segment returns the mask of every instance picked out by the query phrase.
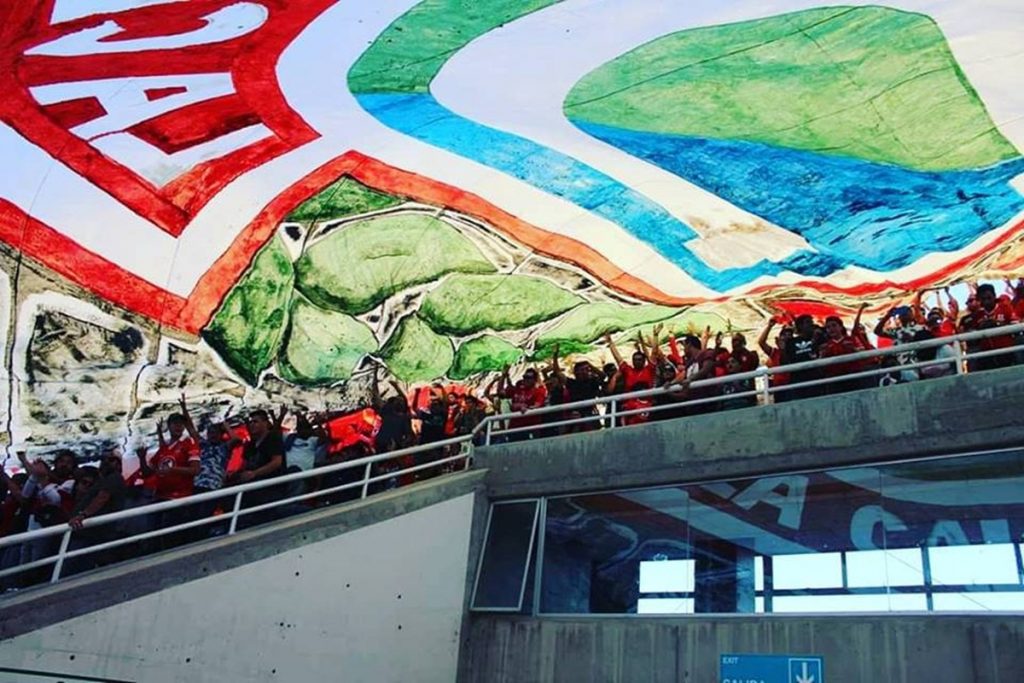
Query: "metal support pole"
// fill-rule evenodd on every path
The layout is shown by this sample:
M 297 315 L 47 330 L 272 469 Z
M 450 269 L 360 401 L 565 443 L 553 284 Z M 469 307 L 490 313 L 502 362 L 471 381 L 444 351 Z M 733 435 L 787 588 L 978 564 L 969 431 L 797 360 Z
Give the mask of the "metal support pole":
M 491 446 L 492 430 L 492 426 L 493 422 L 488 419 L 485 425 L 485 437 L 484 442 L 485 446 Z
M 363 484 L 361 492 L 361 498 L 365 499 L 368 495 L 369 480 L 371 476 L 371 471 L 372 463 L 367 463 L 364 469 L 364 475 Z
M 242 497 L 244 491 L 240 491 L 236 494 L 235 498 L 229 526 L 228 535 L 233 535 L 236 533 L 238 520 Z
M 960 375 L 965 373 L 965 360 L 961 341 L 954 342 L 954 352 L 956 360 L 956 374 Z
M 617 400 L 613 399 L 609 404 L 609 414 L 610 418 L 609 423 L 610 428 L 614 429 L 618 425 L 616 424 L 617 406 Z
M 58 553 L 58 558 L 54 565 L 50 583 L 57 583 L 59 580 L 72 533 L 72 529 L 68 528 L 64 533 L 62 537 Z

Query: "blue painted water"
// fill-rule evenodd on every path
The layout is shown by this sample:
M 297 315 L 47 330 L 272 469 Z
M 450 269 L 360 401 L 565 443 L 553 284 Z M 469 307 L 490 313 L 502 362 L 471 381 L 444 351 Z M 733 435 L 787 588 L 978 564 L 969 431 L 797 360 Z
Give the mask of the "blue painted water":
M 782 271 L 778 265 L 765 261 L 746 268 L 715 270 L 685 247 L 684 243 L 698 236 L 691 227 L 673 217 L 660 205 L 586 164 L 524 138 L 481 125 L 458 115 L 444 107 L 428 94 L 358 94 L 357 98 L 362 107 L 385 125 L 430 144 L 483 164 L 524 181 L 548 193 L 561 197 L 617 224 L 652 247 L 664 257 L 710 288 L 721 291 L 747 283 L 764 274 L 774 274 Z
M 803 236 L 817 251 L 802 251 L 777 264 L 766 260 L 749 267 L 719 270 L 710 267 L 684 245 L 697 234 L 650 199 L 580 161 L 524 138 L 478 124 L 443 107 L 430 94 L 360 94 L 357 101 L 377 119 L 397 131 L 508 174 L 614 222 L 711 289 L 722 291 L 786 269 L 800 274 L 826 276 L 851 264 L 883 272 L 910 264 L 929 252 L 958 250 L 987 231 L 1004 224 L 1024 208 L 1024 199 L 1007 181 L 1024 171 L 1024 157 L 983 170 L 940 173 L 918 172 L 898 167 L 750 143 L 647 133 L 577 122 L 584 131 L 684 178 L 763 218 Z
M 988 231 L 1003 225 L 1024 209 L 1024 197 L 1008 183 L 1024 171 L 1024 158 L 1020 157 L 985 169 L 943 172 L 922 172 L 896 166 L 754 143 L 649 133 L 574 121 L 576 125 L 593 136 L 686 179 L 748 211 L 803 236 L 820 253 L 795 255 L 781 265 L 789 269 L 826 275 L 836 268 L 852 264 L 883 272 L 909 265 L 927 253 L 959 250 Z

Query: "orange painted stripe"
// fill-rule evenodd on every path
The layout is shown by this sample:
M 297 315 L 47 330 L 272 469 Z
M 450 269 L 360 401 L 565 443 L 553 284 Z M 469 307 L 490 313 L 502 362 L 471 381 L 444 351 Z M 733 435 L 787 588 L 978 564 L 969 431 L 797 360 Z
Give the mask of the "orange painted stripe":
M 639 299 L 676 306 L 708 302 L 669 296 L 641 279 L 621 270 L 592 248 L 579 241 L 550 233 L 511 215 L 478 196 L 386 164 L 352 150 L 321 166 L 274 198 L 238 236 L 201 279 L 186 300 L 135 275 L 75 243 L 52 228 L 32 218 L 10 203 L 0 199 L 0 239 L 111 303 L 188 333 L 197 334 L 209 321 L 225 296 L 278 226 L 295 207 L 343 175 L 350 175 L 371 188 L 459 211 L 486 222 L 536 252 L 580 267 L 608 286 Z M 743 298 L 765 297 L 776 291 L 800 288 L 825 296 L 871 297 L 893 290 L 912 291 L 934 284 L 971 265 L 982 255 L 1018 239 L 1024 231 L 1024 220 L 977 250 L 934 273 L 905 283 L 887 282 L 845 288 L 822 282 L 801 282 L 794 285 L 760 287 Z M 1024 263 L 1024 256 L 1010 262 L 1019 265 Z M 726 301 L 725 296 L 711 301 Z

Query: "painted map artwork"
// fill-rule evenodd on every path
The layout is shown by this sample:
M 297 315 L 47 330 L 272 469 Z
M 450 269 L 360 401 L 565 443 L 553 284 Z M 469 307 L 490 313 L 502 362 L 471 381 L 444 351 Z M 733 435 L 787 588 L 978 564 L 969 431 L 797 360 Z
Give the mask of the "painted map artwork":
M 1024 271 L 1024 93 L 1023 4 L 1006 0 L 919 0 L 831 6 L 799 1 L 543 0 L 0 0 L 0 270 L 0 337 L 5 348 L 0 423 L 8 447 L 73 443 L 85 451 L 147 435 L 183 389 L 193 401 L 223 413 L 275 402 L 316 409 L 354 407 L 365 400 L 373 373 L 411 385 L 439 381 L 481 386 L 504 367 L 547 361 L 553 349 L 600 358 L 604 333 L 626 338 L 659 323 L 672 330 L 752 330 L 777 311 L 849 312 L 862 300 L 880 308 L 918 288 Z

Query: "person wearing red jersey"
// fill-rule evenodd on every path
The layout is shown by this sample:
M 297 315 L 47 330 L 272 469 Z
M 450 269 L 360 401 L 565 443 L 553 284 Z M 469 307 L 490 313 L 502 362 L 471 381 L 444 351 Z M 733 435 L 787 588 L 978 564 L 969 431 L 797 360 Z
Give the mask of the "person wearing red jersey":
M 931 309 L 926 316 L 924 324 L 926 329 L 931 333 L 934 338 L 950 337 L 956 335 L 956 326 L 954 322 L 948 318 L 941 309 L 936 307 Z
M 784 350 L 793 339 L 793 328 L 785 323 L 776 338 L 774 347 L 768 343 L 768 337 L 774 327 L 779 321 L 776 317 L 771 317 L 762 331 L 757 343 L 761 349 L 768 357 L 768 366 L 774 368 L 782 365 Z M 789 373 L 774 373 L 769 376 L 770 387 L 784 387 L 790 380 Z
M 1020 278 L 1016 284 L 1013 284 L 1007 279 L 1007 285 L 1011 292 L 1010 297 L 1015 317 L 1018 322 L 1024 321 L 1024 278 Z
M 860 321 L 867 304 L 862 304 L 857 314 L 853 327 L 853 334 L 848 333 L 840 318 L 832 315 L 825 320 L 825 338 L 818 350 L 818 358 L 830 358 L 862 352 L 873 348 L 866 336 Z M 854 361 L 829 365 L 824 368 L 824 376 L 834 378 L 865 371 L 871 368 L 874 362 L 870 359 L 861 359 Z M 861 377 L 827 384 L 826 393 L 840 393 L 857 390 L 868 385 L 868 381 Z
M 757 369 L 760 363 L 757 353 L 748 348 L 745 336 L 740 333 L 734 333 L 731 339 L 731 352 L 730 356 L 736 360 L 741 373 L 751 372 Z
M 946 287 L 945 292 L 948 298 L 948 308 L 944 309 L 942 305 L 942 297 L 940 291 L 936 288 L 936 305 L 925 313 L 925 308 L 920 304 L 925 290 L 918 294 L 915 300 L 918 322 L 922 326 L 935 338 L 954 336 L 957 332 L 956 326 L 959 310 L 958 304 Z
M 644 383 L 648 388 L 654 386 L 656 377 L 655 367 L 649 361 L 647 356 L 639 346 L 632 355 L 630 365 L 624 361 L 610 334 L 605 334 L 605 340 L 614 359 L 624 385 L 624 390 L 627 394 L 636 390 L 636 384 Z
M 668 340 L 670 352 L 666 359 L 678 368 L 684 366 L 685 362 L 676 338 L 673 331 L 669 333 Z
M 975 297 L 976 303 L 960 321 L 960 330 L 966 332 L 988 330 L 1013 324 L 1017 320 L 1011 302 L 1007 297 L 996 298 L 995 287 L 987 283 L 978 286 Z M 971 371 L 993 369 L 1011 366 L 1015 363 L 1015 355 L 1012 351 L 1007 353 L 975 359 L 969 362 Z M 988 351 L 1013 348 L 1016 343 L 1013 335 L 1000 335 L 979 340 L 976 347 L 980 351 Z
M 1024 278 L 1020 278 L 1014 286 L 1007 279 L 1007 284 L 1011 290 L 1010 299 L 1014 314 L 1016 323 L 1024 322 Z M 1017 364 L 1024 364 L 1024 333 L 1017 333 L 1015 336 L 1016 342 L 1019 347 L 1015 355 Z
M 143 477 L 143 486 L 157 502 L 179 499 L 190 496 L 194 493 L 194 477 L 199 473 L 201 460 L 199 445 L 186 434 L 187 422 L 182 413 L 174 413 L 167 417 L 166 425 L 168 436 L 164 435 L 164 424 L 162 420 L 157 423 L 158 447 L 151 456 L 144 446 L 137 449 L 140 472 Z M 186 507 L 159 513 L 150 523 L 155 522 L 161 527 L 173 526 L 187 521 L 194 510 Z M 174 546 L 187 538 L 180 532 L 162 537 L 156 541 L 164 549 Z
M 723 377 L 728 374 L 728 363 L 731 356 L 731 352 L 723 346 L 722 342 L 723 336 L 723 332 L 717 332 L 714 339 L 714 347 L 710 349 L 713 352 L 715 361 L 714 372 L 714 377 Z
M 163 421 L 158 422 L 157 428 L 159 445 L 155 452 L 149 457 L 146 447 L 140 447 L 137 452 L 141 472 L 144 477 L 144 487 L 152 492 L 155 499 L 159 501 L 172 500 L 189 496 L 193 494 L 193 480 L 200 468 L 200 454 L 198 445 L 186 434 L 186 421 L 182 414 L 174 413 L 167 418 L 166 426 L 169 438 L 165 438 Z
M 538 371 L 534 368 L 528 368 L 520 381 L 515 383 L 508 392 L 512 412 L 524 412 L 545 406 L 547 399 L 547 391 L 544 385 L 538 381 Z M 541 423 L 541 416 L 535 415 L 528 415 L 511 419 L 509 423 L 510 429 L 525 427 L 534 427 Z M 508 436 L 511 441 L 532 439 L 536 436 L 533 430 L 512 433 Z
M 624 426 L 629 426 L 647 423 L 651 418 L 651 414 L 646 411 L 654 405 L 654 397 L 650 396 L 635 398 L 630 398 L 623 401 L 621 410 L 625 413 L 631 413 L 622 417 L 622 422 Z M 648 390 L 652 387 L 643 382 L 639 382 L 634 385 L 633 391 L 639 392 Z

